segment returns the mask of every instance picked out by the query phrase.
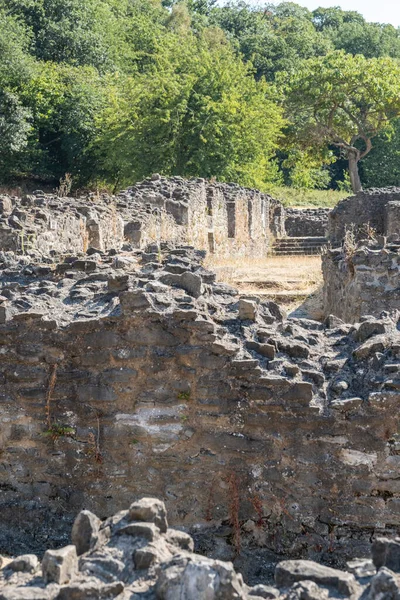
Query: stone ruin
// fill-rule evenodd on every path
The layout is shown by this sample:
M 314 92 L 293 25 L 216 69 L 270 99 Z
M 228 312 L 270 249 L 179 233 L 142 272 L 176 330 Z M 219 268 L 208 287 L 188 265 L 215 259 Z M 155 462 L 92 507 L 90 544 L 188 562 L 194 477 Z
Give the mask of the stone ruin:
M 372 546 L 372 559 L 350 561 L 345 572 L 305 560 L 282 561 L 276 567 L 273 585 L 260 584 L 253 586 L 246 585 L 241 575 L 235 572 L 232 563 L 215 560 L 193 553 L 195 543 L 189 534 L 169 527 L 164 503 L 154 498 L 143 498 L 103 521 L 88 510 L 80 511 L 73 525 L 70 544 L 60 549 L 48 549 L 40 562 L 35 554 L 22 555 L 5 562 L 0 573 L 0 600 L 132 600 L 260 600 L 265 599 L 288 600 L 327 600 L 331 598 L 357 600 L 396 600 L 400 593 L 400 539 L 377 538 Z
M 328 226 L 328 237 L 333 246 L 341 244 L 348 231 L 352 231 L 357 240 L 364 240 L 367 234 L 387 237 L 392 241 L 400 238 L 400 188 L 386 188 L 384 189 L 372 189 L 360 192 L 353 196 L 343 200 L 330 212 Z
M 320 208 L 285 208 L 284 214 L 285 220 L 284 219 L 285 231 L 276 240 L 273 247 L 274 253 L 280 255 L 319 255 L 328 244 L 327 234 L 328 224 L 328 220 L 330 209 Z
M 285 208 L 285 230 L 286 236 L 295 238 L 314 237 L 319 237 L 324 238 L 327 236 L 328 222 L 328 218 L 331 211 L 326 208 Z
M 330 314 L 324 323 L 301 318 L 288 318 L 276 303 L 245 296 L 221 282 L 202 264 L 213 232 L 213 250 L 252 254 L 259 241 L 264 249 L 270 232 L 282 227 L 282 207 L 272 201 L 265 215 L 270 228 L 259 238 L 248 238 L 248 251 L 238 231 L 251 231 L 234 221 L 236 238 L 224 220 L 224 238 L 216 236 L 215 205 L 205 211 L 208 225 L 199 229 L 196 209 L 176 190 L 207 190 L 211 184 L 213 203 L 222 188 L 238 195 L 240 206 L 262 206 L 260 194 L 195 180 L 186 184 L 157 177 L 113 198 L 95 197 L 68 201 L 39 193 L 20 199 L 4 197 L 0 234 L 0 320 L 1 390 L 0 552 L 10 554 L 41 553 L 47 549 L 67 546 L 73 518 L 82 509 L 94 511 L 103 521 L 145 495 L 164 499 L 171 524 L 193 534 L 196 549 L 214 560 L 233 560 L 249 586 L 269 580 L 280 557 L 317 561 L 345 568 L 347 560 L 370 554 L 370 541 L 378 535 L 395 536 L 400 525 L 400 413 L 400 337 L 395 310 L 363 317 L 351 325 Z M 105 591 L 64 592 L 55 586 L 24 598 L 96 598 L 138 596 L 118 586 Z M 7 566 L 5 591 L 0 588 L 0 599 L 23 598 L 11 587 L 19 582 L 18 570 Z M 116 565 L 98 557 L 105 570 L 93 588 L 114 583 L 109 573 Z M 288 598 L 327 597 L 301 587 Z M 203 598 L 247 597 L 249 590 L 242 584 L 242 590 L 229 597 L 218 591 Z M 132 565 L 127 563 L 126 580 L 115 571 L 116 582 L 131 585 Z M 112 541 L 110 552 L 120 565 L 124 550 Z M 214 582 L 223 573 L 207 562 Z M 175 591 L 159 598 L 186 598 Z M 314 571 L 305 578 L 323 584 Z M 154 597 L 154 590 L 143 587 L 144 597 Z M 195 237 L 197 248 L 187 245 Z
M 238 254 L 265 255 L 270 248 L 272 239 L 283 236 L 285 219 L 283 206 L 268 195 L 233 184 L 208 183 L 205 179 L 184 180 L 180 177 L 167 178 L 156 175 L 114 196 L 93 193 L 79 198 L 61 198 L 38 191 L 23 198 L 0 196 L 0 249 L 38 256 L 57 255 L 73 250 L 85 252 L 89 247 L 104 251 L 121 246 L 125 240 L 135 248 L 145 248 L 148 243 L 164 241 L 189 244 L 197 248 L 222 255 Z
M 370 190 L 341 201 L 329 215 L 328 234 L 331 247 L 323 256 L 324 292 L 324 306 L 326 314 L 334 314 L 348 322 L 358 322 L 362 316 L 379 314 L 383 311 L 395 312 L 400 310 L 400 189 L 389 188 L 382 190 Z

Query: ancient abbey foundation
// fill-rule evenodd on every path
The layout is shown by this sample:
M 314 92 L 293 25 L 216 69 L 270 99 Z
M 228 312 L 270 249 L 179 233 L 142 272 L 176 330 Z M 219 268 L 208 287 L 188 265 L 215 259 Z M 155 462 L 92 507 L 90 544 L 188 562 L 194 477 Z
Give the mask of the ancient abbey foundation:
M 347 560 L 369 556 L 371 541 L 380 535 L 395 536 L 400 525 L 400 342 L 399 323 L 400 274 L 399 197 L 397 190 L 367 192 L 341 202 L 329 215 L 324 211 L 309 212 L 285 211 L 281 204 L 265 194 L 231 185 L 156 176 L 117 195 L 66 199 L 37 192 L 22 198 L 1 197 L 0 229 L 1 265 L 0 321 L 1 391 L 0 552 L 16 555 L 69 545 L 72 520 L 84 508 L 104 520 L 146 495 L 164 500 L 170 524 L 192 534 L 197 547 L 212 559 L 234 560 L 248 584 L 270 576 L 274 557 L 315 560 L 344 567 Z M 290 254 L 300 247 L 323 249 L 325 320 L 288 317 L 276 303 L 241 295 L 203 266 L 206 253 L 263 256 L 278 246 Z M 154 565 L 172 560 L 178 549 L 189 552 L 193 549 L 185 534 L 158 543 L 162 531 L 151 511 L 145 519 L 124 515 L 109 522 L 111 534 L 84 547 L 84 552 L 95 551 L 117 536 L 127 552 L 139 551 L 143 544 L 131 548 L 124 536 L 141 536 L 164 547 L 155 551 Z M 117 585 L 105 591 L 100 589 L 106 581 L 96 566 L 92 573 L 99 591 L 71 597 L 58 588 L 31 598 L 133 598 Z M 230 570 L 227 590 L 209 598 L 281 597 L 252 593 Z M 343 597 L 359 597 L 363 590 L 346 574 L 334 588 Z M 186 598 L 157 578 L 157 598 Z M 297 584 L 289 567 L 277 576 L 282 588 Z M 118 529 L 143 520 L 147 528 L 120 535 Z M 136 578 L 131 572 L 124 577 L 119 571 L 113 583 Z M 177 570 L 182 574 L 193 559 L 187 557 Z M 314 596 L 294 595 L 289 598 L 324 598 L 317 589 Z M 66 581 L 46 575 L 47 581 L 63 586 Z M 322 582 L 314 572 L 307 577 L 317 586 Z M 139 553 L 145 570 L 154 564 Z M 206 568 L 221 574 L 222 567 L 208 564 Z M 73 573 L 79 570 L 71 549 Z

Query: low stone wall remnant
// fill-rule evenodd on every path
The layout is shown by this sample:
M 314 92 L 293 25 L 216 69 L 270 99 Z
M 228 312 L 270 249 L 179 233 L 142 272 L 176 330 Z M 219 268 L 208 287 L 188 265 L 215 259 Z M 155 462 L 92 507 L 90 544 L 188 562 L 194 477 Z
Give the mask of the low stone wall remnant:
M 347 231 L 352 230 L 357 240 L 364 239 L 370 235 L 374 235 L 390 237 L 395 233 L 400 234 L 399 216 L 400 188 L 386 188 L 384 189 L 372 189 L 360 192 L 354 196 L 345 199 L 339 202 L 329 215 L 328 230 L 328 237 L 331 243 L 335 247 L 342 244 Z
M 323 237 L 327 236 L 328 218 L 331 209 L 319 208 L 314 209 L 310 208 L 298 209 L 290 208 L 285 208 L 285 229 L 287 237 Z
M 364 315 L 379 315 L 383 312 L 393 312 L 400 311 L 400 244 L 394 243 L 383 248 L 360 244 L 350 253 L 344 249 L 332 249 L 323 254 L 322 265 L 324 280 L 324 306 L 325 314 L 333 314 L 350 323 L 358 322 Z
M 341 201 L 329 215 L 329 233 L 330 249 L 323 254 L 324 296 L 324 310 L 326 315 L 334 314 L 348 322 L 356 322 L 366 315 L 379 316 L 383 311 L 394 312 L 400 309 L 400 188 L 389 188 L 382 190 L 368 190 Z
M 288 318 L 276 303 L 239 293 L 203 266 L 206 251 L 239 253 L 266 252 L 270 237 L 283 234 L 283 207 L 261 193 L 231 185 L 156 176 L 115 196 L 92 196 L 69 200 L 37 192 L 23 198 L 2 197 L 0 227 L 0 402 L 2 421 L 0 432 L 0 553 L 44 552 L 51 538 L 53 547 L 66 546 L 74 514 L 86 508 L 104 519 L 119 512 L 144 495 L 157 496 L 166 502 L 171 524 L 192 532 L 197 548 L 213 559 L 233 560 L 249 583 L 269 574 L 277 556 L 319 560 L 344 566 L 347 559 L 368 554 L 371 536 L 395 533 L 400 525 L 399 447 L 400 355 L 399 315 L 392 300 L 398 298 L 399 248 L 394 241 L 361 249 L 330 250 L 323 258 L 333 307 L 324 324 L 304 318 Z M 45 573 L 60 573 L 76 562 L 71 548 L 46 557 Z M 155 535 L 157 529 L 138 526 L 125 535 Z M 382 291 L 387 311 L 380 315 L 378 298 Z M 370 304 L 358 309 L 358 291 Z M 343 288 L 340 303 L 335 303 L 335 290 Z M 349 324 L 335 316 L 342 309 Z
M 332 317 L 326 325 L 304 319 L 287 319 L 276 304 L 239 296 L 233 288 L 215 281 L 215 274 L 202 267 L 203 252 L 186 247 L 153 246 L 140 250 L 69 256 L 56 265 L 53 257 L 41 265 L 10 253 L 2 253 L 0 346 L 2 387 L 0 398 L 2 414 L 1 445 L 0 551 L 42 551 L 51 535 L 55 545 L 65 545 L 72 515 L 84 507 L 103 517 L 116 512 L 141 495 L 156 495 L 166 500 L 172 524 L 196 530 L 196 544 L 216 558 L 233 558 L 236 552 L 271 552 L 317 559 L 331 548 L 341 558 L 366 553 L 372 529 L 392 531 L 400 525 L 400 490 L 396 489 L 400 346 L 396 322 L 388 318 L 351 327 Z M 244 560 L 243 571 L 250 578 L 260 563 Z

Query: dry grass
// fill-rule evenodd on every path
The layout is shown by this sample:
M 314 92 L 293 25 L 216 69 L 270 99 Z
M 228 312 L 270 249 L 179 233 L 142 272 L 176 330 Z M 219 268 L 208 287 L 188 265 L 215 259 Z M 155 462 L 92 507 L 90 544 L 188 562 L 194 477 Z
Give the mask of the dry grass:
M 243 294 L 258 296 L 262 298 L 274 300 L 285 306 L 286 310 L 291 311 L 300 306 L 310 295 L 315 294 L 322 285 L 321 256 L 271 256 L 256 259 L 239 257 L 227 258 L 218 258 L 209 255 L 205 265 L 217 273 L 217 280 L 234 286 Z
M 247 291 L 259 291 L 265 288 L 273 288 L 277 290 L 288 291 L 298 290 L 303 292 L 309 290 L 313 291 L 322 282 L 321 261 L 320 256 L 271 256 L 257 259 L 240 257 L 226 258 L 218 258 L 209 255 L 205 265 L 216 272 L 218 280 L 237 286 L 241 289 L 246 288 Z

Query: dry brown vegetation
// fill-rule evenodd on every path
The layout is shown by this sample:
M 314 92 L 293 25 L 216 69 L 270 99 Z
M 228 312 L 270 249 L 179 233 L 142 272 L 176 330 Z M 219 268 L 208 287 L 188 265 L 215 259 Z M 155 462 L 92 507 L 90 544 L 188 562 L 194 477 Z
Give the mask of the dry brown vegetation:
M 217 273 L 217 279 L 238 288 L 240 292 L 274 300 L 285 305 L 285 309 L 292 310 L 303 303 L 306 298 L 317 292 L 322 283 L 321 256 L 270 256 L 263 258 L 254 258 L 243 257 L 221 258 L 209 255 L 206 266 Z

